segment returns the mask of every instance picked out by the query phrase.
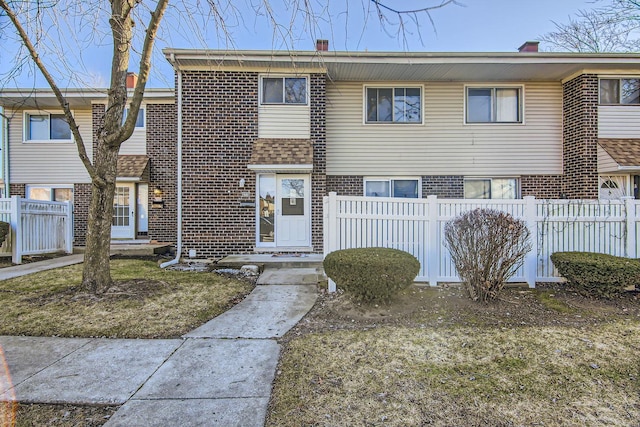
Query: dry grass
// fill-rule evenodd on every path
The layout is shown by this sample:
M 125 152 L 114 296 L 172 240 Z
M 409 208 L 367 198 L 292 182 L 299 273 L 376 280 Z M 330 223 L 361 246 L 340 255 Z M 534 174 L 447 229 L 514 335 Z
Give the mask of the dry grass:
M 483 327 L 417 328 L 389 326 L 366 330 L 348 330 L 311 334 L 292 339 L 285 350 L 274 389 L 268 426 L 338 426 L 347 425 L 380 426 L 462 425 L 469 426 L 527 426 L 640 425 L 640 325 L 635 319 L 587 326 L 583 328 L 542 326 L 530 327 Z
M 119 407 L 115 406 L 66 405 L 19 404 L 17 410 L 16 427 L 31 427 L 35 426 L 44 427 L 75 427 L 79 426 L 88 427 L 96 427 L 104 425 Z
M 186 272 L 161 270 L 154 261 L 130 260 L 121 259 L 111 261 L 112 276 L 117 285 L 109 293 L 97 298 L 82 292 L 80 286 L 82 264 L 48 271 L 0 282 L 0 298 L 2 302 L 0 313 L 0 334 L 13 335 L 82 337 L 143 338 L 173 338 L 181 335 L 223 312 L 249 292 L 253 288 L 250 284 L 211 273 Z

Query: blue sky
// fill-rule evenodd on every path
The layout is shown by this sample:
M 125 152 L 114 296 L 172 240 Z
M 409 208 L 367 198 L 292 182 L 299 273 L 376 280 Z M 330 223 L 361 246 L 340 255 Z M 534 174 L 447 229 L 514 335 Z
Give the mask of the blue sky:
M 284 38 L 273 32 L 264 16 L 256 15 L 250 5 L 260 5 L 262 0 L 231 1 L 232 5 L 240 5 L 227 20 L 234 47 L 241 49 L 277 49 L 292 48 L 302 50 L 313 50 L 316 37 L 330 39 L 330 50 L 411 51 L 505 52 L 515 52 L 524 41 L 533 40 L 554 28 L 552 21 L 567 22 L 569 16 L 581 9 L 589 9 L 606 4 L 606 0 L 599 1 L 587 0 L 459 0 L 464 6 L 450 5 L 432 12 L 435 30 L 426 16 L 421 15 L 419 38 L 416 25 L 409 25 L 405 40 L 398 38 L 393 24 L 383 28 L 374 12 L 367 10 L 371 3 L 367 0 L 311 0 L 320 18 L 313 25 L 306 25 L 299 15 L 292 35 Z M 190 48 L 224 48 L 228 46 L 224 38 L 217 35 L 211 22 L 194 14 L 189 22 L 178 21 L 177 16 L 187 16 L 182 12 L 172 8 L 162 24 L 163 33 L 159 37 L 152 76 L 148 87 L 173 87 L 173 71 L 159 52 L 163 47 Z M 109 79 L 111 47 L 103 42 L 101 47 L 83 48 L 81 54 L 84 65 L 70 64 L 70 69 L 81 70 L 90 76 L 79 79 L 70 77 L 63 69 L 59 71 L 61 86 L 82 86 L 86 85 L 105 86 Z M 46 83 L 38 74 L 34 75 L 26 71 L 12 81 L 0 80 L 0 85 L 6 88 L 25 87 L 46 87 Z M 270 0 L 280 21 L 287 23 L 293 12 L 282 5 L 292 3 L 282 0 Z M 413 6 L 424 3 L 437 4 L 441 0 L 387 0 L 387 4 Z M 6 53 L 0 55 L 0 75 L 13 65 L 13 57 Z M 320 4 L 329 5 L 325 10 L 318 8 Z M 389 19 L 395 24 L 397 18 L 389 15 Z

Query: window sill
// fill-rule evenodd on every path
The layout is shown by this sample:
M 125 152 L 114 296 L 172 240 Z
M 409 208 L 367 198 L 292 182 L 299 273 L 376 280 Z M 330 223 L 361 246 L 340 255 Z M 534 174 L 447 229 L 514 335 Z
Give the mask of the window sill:
M 25 144 L 72 144 L 75 142 L 72 140 L 23 140 L 22 143 Z

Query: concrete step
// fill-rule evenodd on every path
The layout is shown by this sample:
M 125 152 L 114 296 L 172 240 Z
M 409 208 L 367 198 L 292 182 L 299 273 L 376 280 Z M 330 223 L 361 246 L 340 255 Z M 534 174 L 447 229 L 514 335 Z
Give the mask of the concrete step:
M 240 268 L 241 266 L 249 264 L 254 265 L 258 265 L 261 269 L 272 268 L 322 268 L 323 255 L 321 254 L 281 255 L 275 256 L 272 254 L 243 254 L 239 255 L 230 255 L 221 259 L 216 264 L 220 267 Z
M 322 273 L 319 269 L 310 267 L 286 268 L 276 268 L 268 265 L 257 280 L 257 285 L 317 285 L 319 277 Z

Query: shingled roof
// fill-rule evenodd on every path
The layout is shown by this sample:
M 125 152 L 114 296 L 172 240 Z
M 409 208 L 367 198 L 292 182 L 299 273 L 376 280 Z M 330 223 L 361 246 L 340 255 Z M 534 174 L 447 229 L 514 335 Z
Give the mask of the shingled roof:
M 253 145 L 251 157 L 249 163 L 249 167 L 258 165 L 262 166 L 271 165 L 299 165 L 312 167 L 313 163 L 313 148 L 310 139 L 274 139 L 262 138 L 256 140 Z
M 117 178 L 136 178 L 143 182 L 149 182 L 149 158 L 145 155 L 119 155 L 117 165 Z
M 621 166 L 640 167 L 640 139 L 599 139 L 598 143 L 616 163 Z

